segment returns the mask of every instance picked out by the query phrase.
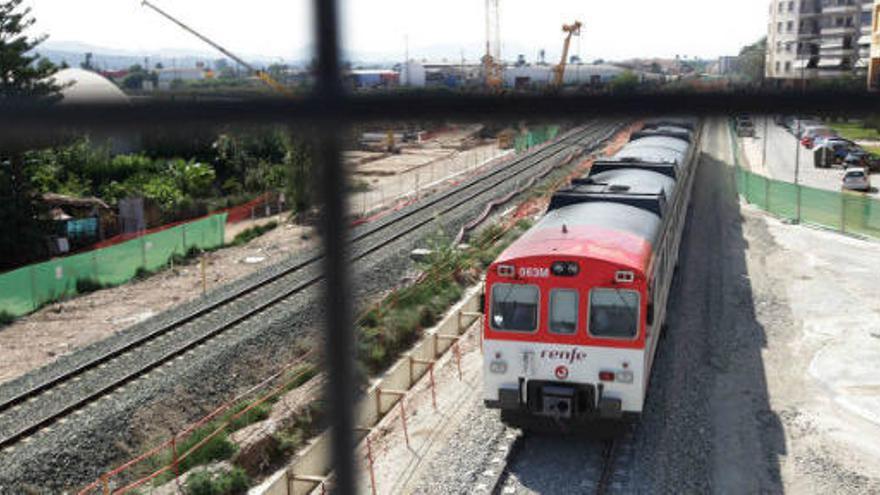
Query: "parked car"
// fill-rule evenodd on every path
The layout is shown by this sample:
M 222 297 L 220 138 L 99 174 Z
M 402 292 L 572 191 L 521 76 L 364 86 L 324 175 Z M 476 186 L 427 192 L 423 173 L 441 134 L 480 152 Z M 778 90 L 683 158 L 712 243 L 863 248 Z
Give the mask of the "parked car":
M 846 169 L 842 181 L 842 188 L 846 190 L 853 190 L 866 192 L 871 190 L 870 180 L 868 170 L 864 167 L 854 167 Z
M 808 137 L 812 139 L 818 136 L 837 136 L 836 132 L 829 128 L 823 125 L 806 125 L 802 127 L 798 136 L 801 138 Z
M 843 161 L 845 168 L 856 167 L 864 167 L 871 171 L 875 171 L 880 172 L 880 156 L 863 150 L 856 147 L 847 154 Z
M 859 148 L 851 150 L 844 159 L 844 165 L 847 167 L 859 167 L 866 166 L 869 155 L 867 152 Z
M 836 137 L 819 136 L 814 141 L 814 146 L 823 146 L 833 151 L 833 160 L 837 163 L 843 162 L 848 154 L 852 151 L 860 149 L 855 143 L 851 141 Z
M 834 145 L 835 147 L 843 145 L 853 148 L 857 147 L 856 143 L 847 139 L 843 138 L 839 136 L 831 135 L 826 136 L 817 136 L 813 141 L 813 146 L 826 145 Z

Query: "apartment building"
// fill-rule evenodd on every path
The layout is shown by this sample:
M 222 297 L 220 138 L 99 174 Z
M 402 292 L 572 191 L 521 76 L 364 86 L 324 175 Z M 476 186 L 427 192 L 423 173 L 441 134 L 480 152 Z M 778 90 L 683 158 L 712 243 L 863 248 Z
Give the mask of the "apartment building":
M 830 78 L 863 73 L 869 64 L 874 0 L 773 0 L 770 5 L 766 66 L 765 73 L 767 78 L 786 79 L 815 78 Z

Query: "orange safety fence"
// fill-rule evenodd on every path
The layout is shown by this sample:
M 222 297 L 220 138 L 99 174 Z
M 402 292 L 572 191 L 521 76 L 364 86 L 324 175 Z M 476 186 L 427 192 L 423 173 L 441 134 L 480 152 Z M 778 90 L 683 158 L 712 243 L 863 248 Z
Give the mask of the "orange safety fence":
M 259 213 L 270 201 L 271 197 L 271 193 L 265 193 L 248 202 L 241 205 L 218 210 L 205 215 L 180 221 L 170 223 L 142 231 L 120 234 L 103 240 L 83 250 L 87 251 L 104 248 L 147 235 L 159 232 L 181 225 L 193 222 L 215 214 L 227 213 L 226 224 L 235 223 L 250 219 L 255 216 L 265 216 Z
M 265 216 L 257 214 L 270 202 L 271 195 L 269 193 L 265 193 L 248 202 L 241 205 L 224 209 L 219 211 L 228 213 L 227 219 L 227 223 L 236 223 L 254 218 L 256 216 Z
M 153 480 L 171 470 L 175 470 L 175 480 L 181 474 L 176 471 L 180 463 L 226 429 L 229 425 L 242 416 L 270 399 L 279 395 L 290 384 L 301 378 L 308 370 L 303 370 L 276 386 L 241 410 L 230 417 L 184 453 L 178 455 L 175 446 L 194 432 L 234 406 L 246 397 L 260 391 L 292 369 L 302 365 L 314 355 L 315 351 L 311 350 L 266 379 L 230 400 L 196 422 L 144 453 L 103 474 L 96 480 L 79 491 L 77 495 L 86 495 L 91 493 L 114 494 L 124 494 Z M 171 462 L 147 475 L 127 484 L 120 488 L 110 489 L 111 479 L 170 448 L 172 452 Z

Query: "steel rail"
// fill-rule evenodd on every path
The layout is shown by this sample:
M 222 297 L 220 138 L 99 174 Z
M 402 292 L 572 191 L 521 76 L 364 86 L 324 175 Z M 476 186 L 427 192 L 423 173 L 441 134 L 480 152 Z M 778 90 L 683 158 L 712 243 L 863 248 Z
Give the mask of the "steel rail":
M 602 470 L 596 486 L 596 495 L 605 495 L 608 491 L 610 487 L 615 468 L 615 464 L 619 442 L 617 438 L 606 441 L 603 446 L 602 461 Z
M 600 129 L 579 129 L 533 154 L 524 156 L 506 167 L 500 167 L 461 186 L 431 197 L 430 201 L 421 203 L 415 208 L 357 235 L 351 242 L 360 241 L 374 234 L 385 230 L 418 213 L 428 210 L 432 213 L 412 226 L 385 238 L 352 256 L 352 261 L 361 259 L 377 251 L 434 221 L 435 212 L 431 207 L 477 185 L 482 187 L 440 210 L 441 214 L 451 211 L 570 149 L 572 142 L 576 145 L 589 138 L 594 149 L 612 134 L 616 127 L 612 124 Z M 202 344 L 279 302 L 314 285 L 323 279 L 323 275 L 317 275 L 278 293 L 192 340 L 116 380 L 98 388 L 85 396 L 73 401 L 57 411 L 18 430 L 14 433 L 0 440 L 0 449 L 7 448 L 73 412 L 131 382 Z M 322 259 L 324 255 L 318 254 L 285 270 L 237 291 L 231 295 L 173 321 L 154 331 L 24 392 L 0 404 L 0 412 L 32 399 L 84 373 L 138 348 L 184 325 L 244 296 L 311 265 Z M 522 168 L 506 175 L 514 165 L 525 164 Z M 491 178 L 496 179 L 487 185 Z
M 188 314 L 165 324 L 157 329 L 62 374 L 16 395 L 0 403 L 0 413 L 15 406 L 72 378 L 98 366 L 163 335 L 170 331 L 226 305 L 262 287 L 318 262 L 323 258 L 323 254 L 316 254 L 278 273 L 257 281 L 253 284 L 240 288 L 228 296 L 196 309 Z M 357 242 L 389 227 L 401 220 L 408 218 L 438 203 L 458 191 L 453 190 L 432 196 L 430 201 L 419 203 L 419 207 L 403 213 L 389 222 L 382 222 L 353 237 L 351 242 Z M 534 157 L 536 155 L 527 155 L 518 159 L 518 163 Z M 497 169 L 485 178 L 504 172 L 504 169 Z M 472 186 L 480 182 L 476 181 L 464 187 Z M 555 145 L 562 145 L 565 141 L 561 141 Z

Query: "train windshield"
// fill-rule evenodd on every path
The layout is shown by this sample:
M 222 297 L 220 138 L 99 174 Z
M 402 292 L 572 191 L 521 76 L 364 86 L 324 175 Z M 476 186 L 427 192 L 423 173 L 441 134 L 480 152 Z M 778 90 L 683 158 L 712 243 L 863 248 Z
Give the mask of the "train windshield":
M 501 284 L 495 284 L 492 289 L 492 307 L 491 322 L 492 328 L 497 330 L 531 332 L 537 330 L 537 321 L 539 301 L 539 291 L 537 287 L 529 285 Z
M 550 299 L 549 324 L 549 329 L 552 333 L 569 335 L 575 333 L 577 328 L 578 314 L 578 294 L 577 290 L 559 289 L 551 290 Z
M 632 338 L 636 336 L 638 328 L 639 300 L 640 298 L 638 292 L 626 290 L 610 289 L 593 289 L 590 294 L 589 323 L 589 333 L 597 337 L 620 338 Z

